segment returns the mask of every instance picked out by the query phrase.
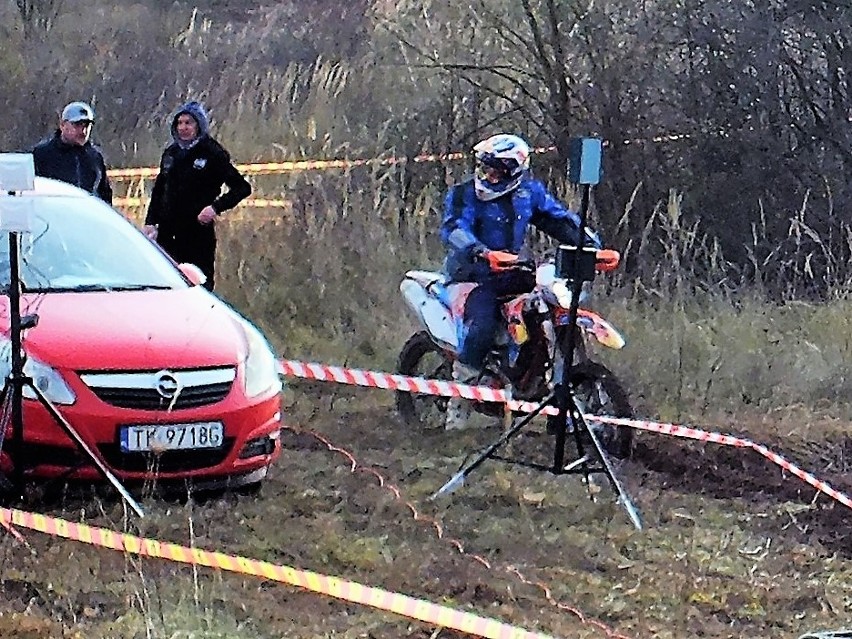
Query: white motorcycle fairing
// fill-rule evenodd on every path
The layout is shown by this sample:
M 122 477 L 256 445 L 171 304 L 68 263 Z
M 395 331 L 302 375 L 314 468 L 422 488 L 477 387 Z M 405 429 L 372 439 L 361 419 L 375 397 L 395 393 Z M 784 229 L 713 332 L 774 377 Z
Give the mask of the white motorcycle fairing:
M 451 308 L 453 307 L 451 290 L 457 285 L 450 285 L 446 276 L 438 272 L 414 270 L 407 272 L 400 285 L 400 290 L 404 300 L 418 322 L 427 330 L 430 335 L 441 347 L 457 353 L 462 342 L 464 329 L 462 320 L 454 318 Z

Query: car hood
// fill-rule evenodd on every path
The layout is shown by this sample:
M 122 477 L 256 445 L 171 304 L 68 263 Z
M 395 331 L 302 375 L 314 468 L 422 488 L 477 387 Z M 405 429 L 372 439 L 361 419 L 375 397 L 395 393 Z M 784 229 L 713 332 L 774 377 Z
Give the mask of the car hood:
M 222 302 L 199 287 L 186 289 L 109 292 L 57 293 L 25 297 L 22 301 L 22 314 L 38 313 L 38 326 L 26 332 L 24 344 L 27 352 L 53 367 L 77 370 L 157 370 L 163 368 L 186 368 L 233 365 L 244 359 L 246 348 L 244 335 L 234 312 Z M 4 296 L 0 298 L 4 331 L 8 336 L 8 298 Z

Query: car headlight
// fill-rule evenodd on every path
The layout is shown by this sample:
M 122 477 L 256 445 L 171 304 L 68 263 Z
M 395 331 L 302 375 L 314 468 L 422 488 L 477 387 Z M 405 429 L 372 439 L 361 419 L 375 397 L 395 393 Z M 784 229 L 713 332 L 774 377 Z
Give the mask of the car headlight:
M 274 389 L 275 392 L 280 392 L 283 387 L 277 372 L 276 358 L 268 342 L 256 327 L 246 321 L 241 322 L 246 337 L 248 349 L 244 366 L 245 392 L 248 397 L 254 397 Z
M 27 356 L 23 370 L 24 375 L 31 378 L 33 382 L 52 403 L 62 405 L 72 405 L 76 400 L 76 396 L 59 373 L 54 369 L 36 358 Z M 3 382 L 7 379 L 11 372 L 11 340 L 0 336 L 0 375 Z M 35 392 L 26 384 L 23 389 L 23 397 L 30 399 L 37 399 Z

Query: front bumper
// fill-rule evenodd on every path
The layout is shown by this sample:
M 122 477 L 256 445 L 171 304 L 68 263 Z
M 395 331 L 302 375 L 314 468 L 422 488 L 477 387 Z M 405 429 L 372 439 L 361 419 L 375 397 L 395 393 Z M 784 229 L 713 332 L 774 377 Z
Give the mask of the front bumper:
M 104 464 L 121 480 L 129 482 L 160 480 L 167 482 L 191 480 L 193 485 L 237 483 L 239 477 L 250 477 L 241 484 L 256 482 L 251 477 L 262 472 L 260 480 L 281 452 L 279 433 L 281 428 L 280 396 L 276 393 L 251 403 L 233 397 L 213 406 L 174 412 L 138 411 L 114 408 L 95 400 L 59 408 L 62 415 Z M 28 478 L 60 478 L 72 480 L 96 481 L 102 479 L 100 472 L 37 401 L 24 400 L 23 444 L 19 455 L 16 433 L 8 432 L 0 457 L 0 473 L 13 474 L 15 463 L 22 462 L 24 476 Z M 224 428 L 224 440 L 221 448 L 139 453 L 122 452 L 119 442 L 119 427 L 130 424 L 159 424 L 200 422 L 220 421 Z

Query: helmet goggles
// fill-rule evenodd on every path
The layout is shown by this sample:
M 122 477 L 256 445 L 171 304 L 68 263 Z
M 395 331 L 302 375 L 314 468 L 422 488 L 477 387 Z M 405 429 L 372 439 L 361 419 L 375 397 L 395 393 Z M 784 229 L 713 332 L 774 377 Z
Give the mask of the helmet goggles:
M 516 160 L 509 158 L 502 158 L 498 157 L 492 153 L 486 152 L 479 155 L 477 159 L 484 172 L 491 172 L 498 179 L 504 179 L 514 174 L 519 165 Z
M 500 134 L 491 137 L 476 145 L 474 149 L 476 163 L 475 172 L 475 177 L 477 196 L 482 200 L 490 200 L 513 190 L 519 186 L 529 166 L 529 147 L 521 138 L 511 135 Z

